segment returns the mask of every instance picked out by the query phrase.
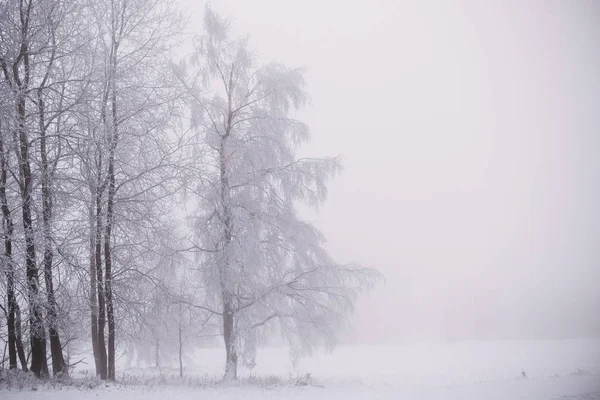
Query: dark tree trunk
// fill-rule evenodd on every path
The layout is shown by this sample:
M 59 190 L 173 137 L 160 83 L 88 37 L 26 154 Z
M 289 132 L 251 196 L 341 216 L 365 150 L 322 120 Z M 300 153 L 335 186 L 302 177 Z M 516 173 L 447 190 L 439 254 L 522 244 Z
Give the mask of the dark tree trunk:
M 113 300 L 113 288 L 112 284 L 113 268 L 113 257 L 111 244 L 114 221 L 114 209 L 116 190 L 115 165 L 116 150 L 119 138 L 118 131 L 118 116 L 116 80 L 117 62 L 117 55 L 119 43 L 114 29 L 112 35 L 111 63 L 110 68 L 111 110 L 112 115 L 109 145 L 108 170 L 107 178 L 108 182 L 107 210 L 105 234 L 104 240 L 105 260 L 105 271 L 106 299 L 108 326 L 108 379 L 115 380 L 115 324 Z M 121 20 L 121 24 L 125 23 Z
M 91 333 L 93 354 L 95 363 L 96 372 L 101 371 L 100 359 L 98 347 L 98 311 L 97 288 L 96 274 L 95 235 L 95 220 L 94 216 L 95 202 L 95 198 L 93 185 L 91 185 L 90 192 L 92 195 L 89 211 L 89 218 L 90 240 L 89 244 L 90 258 L 90 299 L 91 321 Z
M 20 307 L 16 303 L 15 310 L 15 318 L 16 342 L 17 352 L 23 371 L 28 372 L 27 360 L 24 349 L 22 338 L 21 322 L 21 318 Z
M 25 240 L 26 260 L 26 271 L 30 310 L 30 324 L 31 350 L 32 356 L 30 369 L 38 377 L 47 372 L 45 328 L 43 318 L 43 307 L 39 294 L 39 273 L 36 262 L 35 239 L 31 208 L 32 210 L 33 179 L 31 171 L 29 153 L 29 140 L 27 136 L 25 124 L 26 113 L 24 96 L 20 94 L 17 107 L 19 119 L 18 133 L 19 137 L 21 186 L 22 206 L 22 216 Z
M 115 380 L 115 327 L 112 288 L 112 264 L 111 241 L 112 228 L 114 215 L 113 214 L 115 185 L 114 168 L 114 152 L 109 159 L 109 171 L 108 169 L 109 184 L 107 210 L 107 222 L 105 230 L 104 244 L 105 266 L 106 304 L 108 324 L 108 363 L 107 367 L 108 379 Z
M 56 375 L 60 373 L 64 374 L 68 372 L 67 366 L 64 359 L 58 328 L 58 308 L 54 291 L 52 265 L 53 267 L 53 249 L 51 227 L 52 213 L 53 205 L 51 187 L 51 178 L 52 174 L 47 155 L 45 116 L 44 100 L 42 94 L 42 86 L 38 90 L 38 103 L 40 135 L 40 149 L 42 173 L 41 181 L 42 195 L 42 210 L 44 251 L 43 256 L 44 273 L 47 296 L 47 316 L 53 374 Z
M 97 306 L 96 312 L 97 320 L 97 333 L 96 348 L 97 352 L 96 363 L 97 367 L 96 372 L 101 379 L 107 379 L 107 356 L 105 335 L 106 321 L 106 295 L 102 265 L 102 236 L 103 232 L 102 213 L 102 207 L 103 195 L 106 187 L 106 183 L 103 178 L 103 157 L 104 149 L 101 144 L 102 140 L 98 139 L 96 152 L 97 159 L 96 170 L 96 185 L 94 189 L 95 199 L 95 230 L 94 235 L 95 258 L 94 262 L 96 274 L 95 280 L 96 284 Z M 108 127 L 106 113 L 109 96 L 109 89 L 105 86 L 101 110 L 101 119 L 104 133 L 108 132 Z
M 7 279 L 7 302 L 8 310 L 7 321 L 9 357 L 9 369 L 17 369 L 17 350 L 16 341 L 15 318 L 15 312 L 16 298 L 14 288 L 14 268 L 9 264 L 12 264 L 12 260 L 8 256 L 9 250 L 5 250 L 5 255 L 7 258 L 7 273 L 6 271 Z M 10 240 L 5 238 L 5 242 Z M 8 246 L 6 242 L 4 246 Z
M 112 207 L 108 198 L 106 226 L 102 224 L 102 201 L 105 187 L 110 181 L 111 156 L 109 156 L 107 180 L 102 179 L 103 167 L 103 155 L 104 149 L 98 143 L 97 158 L 96 205 L 95 258 L 98 305 L 97 323 L 98 327 L 97 341 L 99 373 L 101 379 L 111 379 L 111 374 L 114 370 L 114 365 L 111 372 L 111 360 L 114 364 L 114 331 L 111 335 L 111 328 L 114 329 L 114 322 L 112 300 L 112 262 L 110 248 L 111 221 Z M 112 87 L 112 68 L 114 48 L 114 32 L 112 32 L 111 52 L 109 59 L 109 74 L 104 90 L 101 111 L 101 118 L 103 129 L 109 144 L 109 153 L 112 149 L 112 132 L 107 116 L 107 109 Z M 109 321 L 108 348 L 108 355 L 106 346 L 105 333 L 107 316 Z M 104 245 L 104 259 L 106 270 L 103 277 L 102 268 L 102 259 L 103 243 Z M 113 349 L 111 353 L 111 340 Z
M 101 161 L 99 161 L 98 176 L 98 181 L 96 197 L 96 215 L 95 250 L 96 281 L 97 285 L 98 307 L 98 331 L 97 340 L 98 360 L 99 370 L 96 371 L 102 380 L 107 378 L 107 357 L 105 343 L 105 327 L 106 323 L 105 316 L 105 292 L 103 283 L 104 279 L 102 271 L 102 244 L 101 240 L 102 230 L 102 221 L 101 217 L 102 209 L 102 196 L 100 172 L 101 170 Z
M 0 193 L 2 200 L 2 208 L 4 217 L 5 237 L 4 243 L 5 247 L 5 256 L 7 283 L 7 300 L 8 312 L 7 319 L 8 339 L 9 361 L 9 369 L 17 369 L 17 351 L 16 328 L 16 312 L 17 302 L 15 293 L 14 272 L 14 267 L 12 257 L 12 234 L 13 228 L 9 210 L 5 202 L 6 199 L 5 194 L 4 185 L 1 186 Z
M 9 369 L 17 369 L 17 345 L 16 336 L 15 317 L 17 302 L 15 293 L 14 270 L 12 255 L 12 242 L 14 226 L 10 210 L 8 206 L 6 191 L 8 164 L 8 155 L 5 153 L 2 132 L 0 132 L 0 200 L 3 217 L 4 243 L 4 258 L 7 281 L 7 300 L 8 312 L 7 319 L 8 339 L 9 361 Z
M 0 60 L 0 65 L 6 80 L 16 96 L 16 113 L 17 129 L 15 130 L 16 150 L 19 166 L 20 189 L 22 201 L 22 217 L 25 240 L 25 258 L 30 321 L 31 361 L 31 369 L 38 377 L 47 372 L 46 347 L 45 331 L 43 317 L 43 307 L 39 294 L 39 272 L 36 264 L 35 241 L 34 228 L 32 222 L 32 209 L 33 179 L 30 164 L 29 151 L 30 147 L 26 123 L 27 116 L 26 105 L 26 97 L 29 90 L 30 72 L 30 50 L 29 46 L 30 34 L 29 30 L 33 6 L 33 2 L 20 1 L 19 6 L 20 38 L 18 54 L 10 67 L 5 60 Z

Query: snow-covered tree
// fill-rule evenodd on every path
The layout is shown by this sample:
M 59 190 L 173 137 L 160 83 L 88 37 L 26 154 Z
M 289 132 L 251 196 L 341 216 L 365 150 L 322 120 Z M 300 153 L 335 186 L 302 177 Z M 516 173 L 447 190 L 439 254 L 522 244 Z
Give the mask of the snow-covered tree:
M 55 0 L 31 1 L 9 1 L 0 3 L 0 78 L 3 82 L 3 104 L 12 103 L 12 111 L 4 110 L 2 149 L 2 174 L 0 195 L 5 225 L 4 240 L 4 256 L 11 280 L 9 302 L 9 316 L 17 307 L 13 284 L 18 277 L 15 268 L 20 257 L 13 250 L 20 248 L 14 245 L 21 235 L 25 244 L 25 260 L 28 295 L 31 344 L 31 370 L 38 376 L 47 374 L 46 342 L 49 338 L 53 374 L 67 372 L 60 335 L 61 321 L 59 283 L 55 275 L 58 262 L 55 246 L 57 239 L 57 214 L 61 211 L 56 196 L 60 189 L 59 176 L 64 164 L 64 139 L 69 130 L 68 111 L 77 100 L 78 84 L 71 73 L 77 57 L 77 41 L 80 25 L 75 17 L 79 10 L 79 1 L 63 2 Z M 10 189 L 14 183 L 20 189 L 20 212 L 16 212 Z M 10 367 L 16 368 L 13 345 L 11 344 Z M 22 226 L 22 234 L 14 231 L 18 224 Z M 19 224 L 14 222 L 21 214 Z M 9 162 L 14 157 L 15 163 Z
M 115 356 L 119 338 L 143 313 L 146 300 L 140 281 L 156 285 L 151 263 L 173 205 L 172 196 L 179 186 L 177 179 L 179 144 L 176 134 L 178 99 L 174 77 L 169 68 L 171 52 L 178 41 L 183 20 L 175 7 L 165 0 L 22 0 L 0 1 L 0 203 L 2 211 L 2 254 L 0 261 L 1 294 L 6 303 L 9 368 L 17 368 L 17 355 L 26 371 L 25 353 L 30 353 L 30 370 L 40 377 L 49 373 L 47 351 L 51 356 L 53 373 L 66 373 L 69 367 L 63 351 L 70 341 L 81 337 L 82 306 L 89 304 L 92 345 L 97 372 L 103 378 L 115 379 Z M 20 310 L 27 324 L 21 341 Z
M 78 153 L 86 166 L 92 203 L 90 217 L 90 270 L 96 270 L 96 276 L 90 276 L 90 286 L 95 287 L 90 295 L 93 345 L 98 375 L 114 380 L 118 323 L 125 314 L 135 314 L 131 304 L 143 304 L 144 293 L 134 289 L 139 286 L 139 281 L 151 278 L 148 259 L 155 256 L 154 251 L 172 204 L 169 199 L 176 189 L 178 141 L 176 135 L 170 135 L 176 118 L 178 93 L 173 90 L 172 74 L 168 73 L 169 57 L 177 42 L 182 23 L 179 12 L 167 2 L 162 0 L 104 0 L 91 2 L 90 13 L 96 27 L 96 40 L 92 42 L 91 61 L 95 63 L 96 85 L 91 90 L 86 119 L 91 132 L 82 132 L 83 140 L 89 144 Z
M 204 21 L 205 34 L 195 42 L 195 51 L 190 60 L 194 72 L 184 73 L 186 62 L 180 66 L 180 78 L 188 90 L 193 126 L 198 133 L 196 154 L 202 167 L 194 189 L 198 199 L 197 212 L 190 220 L 202 257 L 202 272 L 206 287 L 206 308 L 221 318 L 226 355 L 225 379 L 236 379 L 239 362 L 253 364 L 257 346 L 276 330 L 288 340 L 294 357 L 310 354 L 315 345 L 334 345 L 360 291 L 370 286 L 379 277 L 376 271 L 358 266 L 340 264 L 331 259 L 324 247 L 324 237 L 313 225 L 301 219 L 296 208 L 299 202 L 316 209 L 326 199 L 328 181 L 342 168 L 337 158 L 296 158 L 296 151 L 309 137 L 308 127 L 294 116 L 294 112 L 307 102 L 303 70 L 275 63 L 261 64 L 248 45 L 248 38 L 230 38 L 229 22 L 207 8 Z

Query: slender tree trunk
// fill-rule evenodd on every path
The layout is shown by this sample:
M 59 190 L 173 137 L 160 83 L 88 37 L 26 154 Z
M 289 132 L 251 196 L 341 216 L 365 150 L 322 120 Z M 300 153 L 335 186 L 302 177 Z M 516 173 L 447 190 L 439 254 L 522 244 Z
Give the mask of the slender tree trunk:
M 219 150 L 220 176 L 221 201 L 223 209 L 223 249 L 224 253 L 223 258 L 224 260 L 220 270 L 220 274 L 223 308 L 223 330 L 226 353 L 226 363 L 224 380 L 236 380 L 237 376 L 238 358 L 237 349 L 235 304 L 234 299 L 234 284 L 231 272 L 230 257 L 233 232 L 233 222 L 230 197 L 229 174 L 227 163 L 226 145 L 232 129 L 232 103 L 231 92 L 233 73 L 233 69 L 229 79 L 228 102 L 228 109 L 226 121 L 225 131 L 222 136 Z
M 182 357 L 183 351 L 182 330 L 181 317 L 181 310 L 180 312 L 180 319 L 178 329 L 178 333 L 179 347 L 178 351 L 179 359 L 179 370 L 180 378 L 183 379 L 183 361 Z M 180 305 L 180 311 L 181 309 L 181 303 Z
M 25 353 L 22 339 L 21 318 L 20 308 L 17 303 L 15 307 L 15 316 L 16 344 L 18 357 L 21 364 L 22 370 L 26 372 L 28 371 L 27 360 Z
M 111 240 L 112 228 L 114 216 L 113 212 L 114 202 L 115 181 L 114 172 L 114 153 L 109 161 L 109 184 L 107 210 L 107 222 L 105 230 L 104 244 L 105 266 L 106 264 L 105 274 L 106 296 L 106 301 L 108 325 L 108 379 L 115 380 L 115 326 L 112 287 L 112 263 Z
M 0 136 L 0 200 L 3 217 L 5 257 L 7 276 L 7 291 L 8 319 L 7 323 L 8 333 L 9 357 L 9 369 L 17 369 L 17 354 L 24 372 L 28 371 L 27 363 L 24 352 L 21 335 L 21 325 L 20 310 L 17 301 L 15 291 L 15 276 L 14 261 L 12 255 L 12 244 L 14 229 L 14 225 L 6 194 L 6 186 L 9 167 L 9 161 L 8 148 L 5 153 L 3 138 Z
M 105 340 L 105 327 L 106 323 L 105 316 L 105 298 L 104 281 L 102 265 L 102 197 L 103 190 L 102 177 L 102 151 L 100 147 L 98 150 L 96 189 L 95 187 L 95 221 L 94 246 L 96 282 L 97 306 L 97 340 L 96 344 L 97 354 L 97 363 L 98 367 L 95 373 L 102 379 L 107 379 L 107 358 Z
M 102 235 L 103 231 L 102 214 L 102 205 L 103 195 L 106 185 L 103 181 L 103 154 L 104 150 L 98 141 L 97 146 L 97 154 L 95 198 L 96 207 L 95 218 L 95 255 L 96 277 L 98 305 L 97 312 L 97 318 L 98 330 L 97 339 L 98 361 L 99 368 L 96 373 L 103 379 L 107 379 L 108 375 L 106 343 L 105 339 L 106 317 L 106 293 L 104 285 L 104 279 L 102 268 Z M 105 87 L 101 109 L 101 120 L 104 134 L 109 131 L 106 115 L 110 90 L 109 87 Z
M 116 150 L 119 138 L 118 124 L 117 90 L 116 85 L 117 55 L 119 43 L 117 39 L 115 29 L 112 33 L 111 63 L 110 68 L 111 110 L 112 115 L 109 145 L 108 170 L 107 178 L 108 182 L 107 211 L 104 243 L 105 257 L 105 270 L 106 300 L 108 324 L 108 379 L 115 380 L 115 327 L 112 278 L 113 273 L 111 240 L 114 221 L 114 207 L 116 191 L 115 164 Z M 113 14 L 113 21 L 115 17 Z
M 221 291 L 223 306 L 223 328 L 224 342 L 226 350 L 226 360 L 224 380 L 237 380 L 237 375 L 238 357 L 237 353 L 235 331 L 235 314 L 233 300 L 233 294 L 230 270 L 230 249 L 232 237 L 233 223 L 231 213 L 230 198 L 225 149 L 226 140 L 229 135 L 229 127 L 222 139 L 219 151 L 220 164 L 221 199 L 223 210 L 224 227 L 223 234 L 223 252 L 224 250 L 223 263 L 220 269 L 220 277 Z
M 160 367 L 160 343 L 159 339 L 156 340 L 155 353 L 155 367 Z
M 9 369 L 16 369 L 17 367 L 16 333 L 15 328 L 15 310 L 16 298 L 14 288 L 14 268 L 12 265 L 12 260 L 8 256 L 9 251 L 6 250 L 7 244 L 6 242 L 11 239 L 5 239 L 5 255 L 7 258 L 6 264 L 7 264 L 7 300 L 8 312 L 7 319 L 9 358 Z
M 53 263 L 53 249 L 51 229 L 52 213 L 53 203 L 51 189 L 51 173 L 47 155 L 45 116 L 44 100 L 41 87 L 38 91 L 38 103 L 40 135 L 40 149 L 42 173 L 41 181 L 42 191 L 42 210 L 44 251 L 43 256 L 44 273 L 47 297 L 47 315 L 53 373 L 55 375 L 60 373 L 64 374 L 68 372 L 67 366 L 64 359 L 58 328 L 58 308 L 54 291 L 52 267 Z
M 14 272 L 14 267 L 12 257 L 12 221 L 10 218 L 10 212 L 5 204 L 4 184 L 0 190 L 0 196 L 2 196 L 2 208 L 4 216 L 5 238 L 4 242 L 5 248 L 5 259 L 7 282 L 7 300 L 8 312 L 7 319 L 8 339 L 9 361 L 9 369 L 17 369 L 17 347 L 16 334 L 15 317 L 17 302 L 15 293 Z M 8 221 L 6 215 L 6 211 L 8 211 Z
M 101 369 L 98 343 L 98 311 L 96 265 L 95 243 L 96 239 L 95 232 L 96 228 L 94 215 L 95 203 L 95 191 L 93 185 L 90 185 L 90 192 L 92 196 L 89 209 L 89 225 L 90 233 L 89 237 L 90 271 L 90 299 L 91 321 L 91 329 L 92 347 L 97 375 Z
M 99 364 L 100 369 L 96 371 L 102 380 L 107 378 L 107 357 L 105 343 L 105 327 L 106 323 L 105 316 L 105 300 L 104 279 L 102 271 L 102 244 L 101 240 L 102 232 L 102 221 L 101 217 L 102 209 L 102 197 L 100 172 L 101 170 L 101 161 L 100 159 L 98 171 L 98 181 L 96 197 L 96 215 L 95 250 L 96 277 L 98 301 L 98 327 L 97 344 Z
M 39 273 L 36 263 L 35 240 L 34 228 L 32 223 L 33 179 L 30 164 L 29 149 L 29 140 L 27 136 L 25 122 L 26 118 L 25 99 L 23 94 L 19 94 L 17 106 L 18 116 L 18 134 L 20 154 L 19 160 L 21 177 L 22 217 L 24 230 L 26 257 L 25 255 L 27 281 L 30 309 L 30 325 L 31 347 L 31 370 L 38 377 L 47 372 L 46 347 L 46 338 L 43 317 L 43 306 L 39 293 Z
M 6 190 L 8 163 L 4 148 L 3 137 L 0 135 L 0 200 L 3 217 L 4 245 L 4 259 L 7 281 L 7 300 L 8 312 L 7 319 L 8 339 L 9 361 L 9 369 L 17 369 L 17 352 L 15 318 L 15 310 L 17 303 L 15 292 L 14 269 L 12 254 L 12 242 L 14 227 L 10 210 L 7 201 Z

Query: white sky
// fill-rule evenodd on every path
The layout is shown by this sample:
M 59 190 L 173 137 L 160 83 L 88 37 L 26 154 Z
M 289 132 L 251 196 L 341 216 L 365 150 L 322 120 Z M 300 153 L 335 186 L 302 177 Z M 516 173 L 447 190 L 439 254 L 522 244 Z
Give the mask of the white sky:
M 474 337 L 552 337 L 600 335 L 600 3 L 592 1 L 529 1 L 495 2 L 422 1 L 212 0 L 212 9 L 232 19 L 237 32 L 249 33 L 264 61 L 276 60 L 291 66 L 306 66 L 312 106 L 303 113 L 314 137 L 306 151 L 314 155 L 344 155 L 345 172 L 332 183 L 329 200 L 315 219 L 328 238 L 331 252 L 340 261 L 355 260 L 384 272 L 388 283 L 360 302 L 354 339 L 363 342 L 391 342 L 412 339 L 450 339 Z M 204 1 L 180 0 L 190 9 L 192 31 L 201 31 Z

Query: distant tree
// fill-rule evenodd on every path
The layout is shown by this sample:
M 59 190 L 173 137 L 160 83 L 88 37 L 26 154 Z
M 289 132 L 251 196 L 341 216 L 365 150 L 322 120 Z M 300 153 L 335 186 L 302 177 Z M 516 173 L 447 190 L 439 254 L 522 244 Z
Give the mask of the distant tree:
M 216 320 L 213 314 L 206 312 L 198 299 L 203 292 L 203 287 L 194 271 L 190 257 L 190 253 L 177 247 L 185 240 L 177 233 L 182 230 L 179 223 L 165 225 L 165 230 L 160 234 L 162 242 L 153 252 L 146 262 L 152 266 L 151 278 L 138 281 L 137 292 L 144 292 L 143 311 L 122 330 L 125 337 L 128 363 L 135 362 L 139 365 L 153 365 L 158 368 L 178 362 L 180 377 L 183 377 L 184 362 L 193 346 L 200 344 L 204 336 L 208 335 Z
M 358 293 L 377 280 L 378 272 L 360 266 L 338 264 L 331 259 L 324 248 L 324 237 L 315 227 L 298 216 L 296 206 L 300 201 L 316 209 L 326 198 L 328 180 L 342 169 L 336 158 L 296 158 L 297 147 L 309 139 L 308 126 L 293 117 L 293 112 L 307 102 L 303 70 L 274 63 L 260 65 L 255 54 L 249 48 L 247 38 L 230 38 L 229 23 L 207 7 L 204 22 L 205 34 L 196 41 L 195 51 L 190 60 L 193 71 L 185 74 L 186 62 L 180 66 L 179 74 L 189 96 L 193 126 L 198 134 L 196 155 L 201 155 L 197 162 L 202 168 L 194 188 L 198 204 L 197 213 L 189 219 L 198 241 L 196 247 L 202 251 L 202 274 L 206 287 L 206 309 L 222 319 L 222 331 L 226 352 L 225 380 L 236 379 L 239 362 L 253 363 L 257 345 L 277 329 L 289 340 L 294 357 L 310 353 L 316 344 L 335 345 L 340 328 L 346 322 Z

